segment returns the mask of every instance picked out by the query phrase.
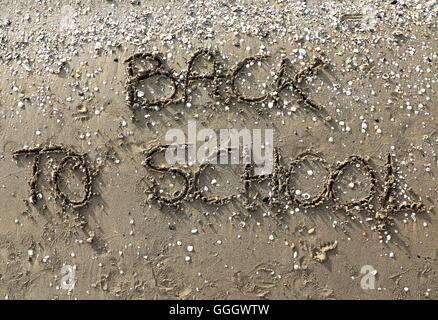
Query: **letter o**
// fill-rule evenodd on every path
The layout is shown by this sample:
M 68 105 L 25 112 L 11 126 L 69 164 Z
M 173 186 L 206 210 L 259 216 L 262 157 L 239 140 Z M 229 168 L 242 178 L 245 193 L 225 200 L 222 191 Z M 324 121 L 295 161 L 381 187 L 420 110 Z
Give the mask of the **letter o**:
M 330 168 L 324 159 L 320 156 L 316 154 L 309 151 L 306 151 L 300 155 L 294 160 L 290 164 L 288 170 L 288 174 L 285 185 L 286 191 L 286 195 L 293 201 L 299 205 L 306 207 L 313 207 L 318 205 L 324 201 L 327 197 L 329 192 L 329 179 L 331 175 L 331 171 Z M 290 189 L 289 183 L 291 179 L 291 176 L 298 165 L 306 160 L 310 160 L 317 161 L 322 164 L 324 168 L 328 173 L 324 183 L 323 189 L 319 194 L 312 198 L 305 200 L 300 199 L 297 197 L 295 195 L 294 189 Z
M 362 206 L 370 202 L 374 196 L 376 189 L 376 180 L 374 172 L 365 159 L 359 156 L 350 156 L 347 160 L 338 164 L 333 173 L 330 179 L 328 187 L 330 196 L 332 200 L 337 208 L 342 208 L 348 210 L 356 206 Z M 370 185 L 368 193 L 365 197 L 349 202 L 342 202 L 335 194 L 333 188 L 335 181 L 342 175 L 343 171 L 347 166 L 355 164 L 355 163 L 363 166 L 364 170 L 370 181 Z
M 59 167 L 54 170 L 53 175 L 53 181 L 55 186 L 55 190 L 56 196 L 62 200 L 65 204 L 70 205 L 76 207 L 85 205 L 91 197 L 92 193 L 91 189 L 92 179 L 92 175 L 90 170 L 86 163 L 84 155 L 68 155 L 61 160 Z M 69 162 L 73 162 L 73 170 L 79 168 L 83 168 L 85 173 L 85 178 L 84 187 L 85 193 L 82 199 L 76 201 L 69 198 L 65 193 L 61 191 L 60 184 L 60 177 L 62 172 L 64 168 Z

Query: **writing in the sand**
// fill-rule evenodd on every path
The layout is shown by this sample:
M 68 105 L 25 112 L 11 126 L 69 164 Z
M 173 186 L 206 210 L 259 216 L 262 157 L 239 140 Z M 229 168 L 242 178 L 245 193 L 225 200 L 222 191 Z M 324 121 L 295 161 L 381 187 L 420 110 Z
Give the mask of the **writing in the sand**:
M 262 63 L 270 58 L 266 53 L 244 59 L 228 70 L 220 62 L 221 55 L 216 51 L 205 49 L 201 49 L 194 53 L 188 63 L 186 72 L 178 72 L 167 65 L 159 53 L 138 53 L 126 60 L 128 77 L 126 82 L 127 102 L 129 107 L 134 113 L 140 109 L 153 110 L 172 104 L 177 104 L 181 103 L 190 108 L 192 104 L 191 96 L 193 89 L 202 82 L 211 88 L 209 93 L 211 98 L 228 104 L 232 101 L 251 103 L 264 103 L 269 108 L 273 108 L 281 102 L 283 92 L 290 92 L 306 107 L 316 112 L 321 111 L 323 107 L 311 99 L 308 94 L 302 88 L 302 83 L 307 79 L 317 74 L 325 65 L 324 58 L 316 57 L 295 74 L 291 75 L 292 62 L 288 58 L 283 58 L 280 65 L 274 76 L 269 78 L 275 83 L 264 84 L 262 89 L 258 89 L 256 95 L 251 95 L 243 91 L 241 87 L 248 82 L 243 76 L 248 75 L 250 67 L 256 67 L 263 68 Z M 199 71 L 198 64 L 208 71 L 203 72 Z M 161 83 L 157 91 L 151 85 Z
M 385 165 L 385 174 L 380 193 L 377 197 L 378 181 L 375 171 L 367 158 L 359 156 L 351 156 L 344 160 L 333 165 L 329 165 L 322 155 L 309 150 L 299 155 L 287 165 L 283 164 L 280 150 L 275 148 L 273 170 L 271 174 L 261 175 L 254 175 L 254 166 L 250 164 L 245 164 L 240 177 L 242 185 L 241 192 L 236 194 L 226 195 L 206 193 L 206 188 L 201 185 L 202 178 L 211 163 L 202 163 L 197 170 L 191 172 L 176 165 L 157 164 L 156 156 L 166 151 L 166 146 L 159 145 L 150 148 L 145 154 L 145 159 L 143 163 L 149 175 L 146 180 L 148 184 L 148 201 L 153 202 L 166 206 L 177 207 L 186 202 L 201 201 L 209 205 L 222 206 L 232 202 L 242 205 L 246 210 L 255 210 L 268 207 L 272 210 L 284 210 L 293 206 L 307 208 L 317 207 L 324 203 L 331 202 L 335 209 L 349 211 L 362 209 L 375 211 L 374 219 L 378 230 L 385 230 L 392 219 L 392 214 L 404 210 L 408 210 L 420 212 L 430 212 L 421 201 L 407 200 L 397 203 L 396 198 L 396 177 L 391 154 L 388 153 Z M 97 170 L 91 168 L 87 155 L 62 146 L 51 146 L 28 148 L 15 151 L 13 155 L 16 159 L 33 157 L 32 174 L 29 180 L 30 192 L 30 202 L 35 205 L 41 198 L 39 187 L 40 182 L 38 178 L 43 169 L 41 165 L 42 157 L 51 155 L 56 164 L 51 174 L 56 197 L 64 210 L 85 207 L 96 194 L 93 190 L 94 178 L 97 174 Z M 313 196 L 307 193 L 303 193 L 296 184 L 301 168 L 301 164 L 306 163 L 317 167 L 326 172 L 324 182 L 316 185 L 312 188 L 317 194 Z M 367 191 L 360 197 L 343 200 L 340 195 L 347 193 L 340 187 L 339 181 L 346 178 L 350 167 L 361 171 L 365 180 L 362 184 L 367 185 Z M 81 172 L 84 191 L 81 199 L 72 199 L 67 193 L 62 190 L 60 182 L 68 169 Z M 174 178 L 180 178 L 182 182 L 181 188 L 170 195 L 163 191 L 163 187 L 152 174 L 169 175 Z M 266 196 L 259 193 L 251 194 L 252 188 L 267 181 L 271 189 Z M 218 156 L 222 152 L 229 152 L 220 149 Z
M 248 164 L 243 165 L 241 177 L 242 188 L 240 193 L 225 195 L 206 193 L 206 188 L 200 184 L 203 175 L 211 164 L 207 163 L 201 164 L 198 169 L 192 172 L 177 166 L 160 164 L 155 160 L 160 153 L 166 152 L 167 146 L 158 145 L 146 152 L 145 166 L 152 172 L 162 175 L 169 175 L 174 178 L 178 177 L 182 182 L 181 188 L 171 194 L 163 193 L 163 187 L 153 176 L 149 176 L 150 188 L 150 200 L 156 200 L 160 205 L 177 207 L 184 202 L 201 201 L 207 204 L 217 206 L 225 205 L 231 202 L 241 204 L 246 210 L 255 210 L 268 207 L 272 210 L 282 211 L 293 206 L 297 207 L 314 208 L 330 201 L 335 208 L 348 212 L 362 209 L 370 211 L 378 207 L 374 217 L 378 229 L 385 229 L 390 220 L 393 213 L 405 210 L 410 210 L 420 212 L 428 212 L 429 210 L 422 202 L 410 199 L 397 204 L 395 194 L 396 182 L 394 166 L 391 154 L 387 154 L 385 166 L 385 174 L 381 193 L 377 197 L 378 183 L 377 175 L 368 158 L 359 156 L 352 156 L 333 165 L 329 165 L 321 154 L 308 150 L 297 157 L 287 165 L 283 165 L 280 150 L 274 149 L 273 170 L 271 174 L 263 175 L 254 175 L 254 165 Z M 317 167 L 326 172 L 324 182 L 311 187 L 316 193 L 315 197 L 303 192 L 296 183 L 301 172 L 301 166 L 305 163 Z M 365 181 L 360 183 L 367 186 L 368 190 L 363 195 L 343 201 L 340 196 L 348 192 L 342 190 L 339 181 L 345 180 L 350 168 L 361 171 Z M 266 183 L 271 187 L 267 196 L 251 194 L 252 187 Z M 220 153 L 230 150 L 219 150 L 217 156 L 220 157 Z M 354 184 L 349 186 L 354 189 Z

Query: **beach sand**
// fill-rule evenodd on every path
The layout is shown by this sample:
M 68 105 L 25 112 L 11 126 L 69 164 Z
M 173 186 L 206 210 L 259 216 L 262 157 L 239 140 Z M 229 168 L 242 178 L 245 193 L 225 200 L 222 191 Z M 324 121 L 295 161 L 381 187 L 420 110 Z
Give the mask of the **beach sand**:
M 11 299 L 434 299 L 438 298 L 438 223 L 435 209 L 438 187 L 436 179 L 438 135 L 436 99 L 438 87 L 437 71 L 437 1 L 109 1 L 2 1 L 0 5 L 0 198 L 0 298 Z M 315 207 L 299 205 L 283 192 L 274 206 L 264 201 L 272 188 L 268 181 L 251 183 L 249 198 L 259 206 L 251 211 L 240 197 L 220 206 L 187 196 L 176 206 L 165 205 L 152 196 L 150 176 L 155 178 L 166 197 L 181 189 L 184 183 L 178 174 L 158 173 L 145 164 L 145 151 L 165 142 L 167 130 L 177 128 L 186 132 L 189 121 L 195 121 L 199 129 L 273 129 L 274 145 L 282 156 L 281 180 L 291 176 L 288 189 L 299 198 L 304 194 L 314 197 L 324 189 L 327 170 L 316 161 L 300 162 L 293 173 L 288 172 L 290 162 L 309 149 L 319 155 L 333 173 L 340 163 L 353 155 L 365 160 L 375 175 L 375 192 L 364 205 L 346 209 L 341 205 L 366 196 L 373 183 L 358 161 L 339 173 L 331 189 L 334 193 Z M 268 59 L 244 67 L 237 87 L 247 97 L 267 96 L 263 101 L 250 103 L 221 92 L 212 98 L 207 80 L 192 84 L 189 104 L 180 100 L 184 95 L 179 84 L 176 100 L 165 105 L 132 111 L 127 100 L 128 60 L 134 53 L 157 52 L 176 79 L 184 79 L 190 58 L 200 47 L 214 50 L 224 76 L 246 57 L 268 55 Z M 202 190 L 224 196 L 242 193 L 244 165 L 216 165 L 198 179 Z M 318 106 L 313 108 L 288 91 L 272 104 L 282 58 L 291 61 L 285 77 L 291 79 L 319 58 L 325 63 L 317 70 L 296 84 Z M 84 206 L 75 209 L 68 204 L 84 197 L 85 168 L 70 169 L 84 153 L 92 188 Z M 146 83 L 141 93 L 152 99 L 169 96 L 169 80 Z M 393 161 L 393 208 L 382 212 L 382 196 L 390 183 L 386 174 L 388 153 Z M 34 199 L 30 199 L 36 153 L 14 156 L 14 151 L 40 147 Z M 211 71 L 212 59 L 196 65 L 200 74 Z M 58 153 L 43 151 L 58 144 L 65 148 Z M 194 173 L 199 166 L 178 166 L 183 171 Z M 62 176 L 56 185 L 53 180 L 54 171 Z M 59 169 L 68 152 L 72 157 Z M 412 208 L 398 208 L 413 203 Z

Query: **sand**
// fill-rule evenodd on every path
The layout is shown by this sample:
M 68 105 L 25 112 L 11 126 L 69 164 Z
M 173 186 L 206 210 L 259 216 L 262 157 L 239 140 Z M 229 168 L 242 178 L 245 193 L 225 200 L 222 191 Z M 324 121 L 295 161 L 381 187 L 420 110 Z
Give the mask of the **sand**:
M 437 299 L 438 286 L 438 224 L 435 208 L 438 186 L 434 175 L 438 172 L 437 161 L 437 23 L 438 5 L 436 1 L 146 1 L 3 1 L 0 5 L 0 144 L 0 298 L 16 299 Z M 159 172 L 147 164 L 147 152 L 164 143 L 167 130 L 177 128 L 187 131 L 188 121 L 196 121 L 199 129 L 274 129 L 274 146 L 282 157 L 275 180 L 253 181 L 245 194 L 243 165 L 213 165 L 201 173 L 198 185 L 203 195 L 188 190 L 174 205 L 162 201 L 184 188 L 183 173 L 192 179 L 200 164 L 178 166 L 172 174 Z M 140 106 L 129 104 L 128 91 L 138 84 L 129 77 L 127 60 L 136 53 L 157 53 L 163 61 L 162 71 L 178 80 L 178 93 L 166 104 Z M 214 57 L 195 64 L 199 74 L 211 73 L 213 60 L 219 64 L 222 84 L 216 97 L 212 95 L 212 82 L 193 83 L 184 102 L 184 79 L 191 56 L 200 48 L 212 50 Z M 142 89 L 135 88 L 138 102 L 169 97 L 172 89 L 167 78 L 156 83 L 146 80 Z M 287 89 L 276 97 L 277 79 L 283 58 L 290 62 L 283 76 L 303 92 L 315 105 Z M 240 100 L 229 88 L 233 70 L 247 57 L 266 55 L 266 59 L 244 67 L 236 82 Z M 294 81 L 294 76 L 319 59 L 324 65 Z M 315 205 L 306 206 L 306 193 L 310 199 L 322 194 Z M 286 182 L 275 197 L 272 189 L 278 181 Z M 316 156 L 302 160 L 298 157 L 308 149 Z M 226 199 L 223 204 L 207 202 L 213 196 Z M 264 97 L 263 101 L 243 102 L 244 97 Z M 342 162 L 353 156 L 359 157 L 342 167 Z M 55 146 L 62 146 L 58 152 L 49 149 Z M 155 162 L 170 167 L 160 158 Z M 90 190 L 83 189 L 89 178 Z M 151 176 L 159 186 L 154 190 Z M 72 171 L 73 162 L 80 166 Z

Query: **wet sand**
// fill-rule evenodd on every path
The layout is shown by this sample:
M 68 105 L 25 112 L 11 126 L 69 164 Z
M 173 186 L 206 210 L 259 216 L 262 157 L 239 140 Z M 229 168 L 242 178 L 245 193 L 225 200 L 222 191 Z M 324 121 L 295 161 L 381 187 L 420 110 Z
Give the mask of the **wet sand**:
M 438 5 L 436 1 L 323 1 L 232 1 L 83 1 L 38 1 L 3 1 L 0 5 L 0 122 L 2 147 L 0 154 L 0 299 L 434 299 L 438 296 L 438 231 L 435 205 L 437 201 L 437 89 L 437 23 Z M 196 121 L 198 128 L 274 129 L 274 146 L 282 156 L 279 179 L 288 183 L 273 200 L 274 180 L 253 181 L 245 194 L 242 165 L 212 166 L 199 177 L 199 186 L 206 194 L 221 197 L 239 195 L 223 205 L 212 204 L 187 193 L 178 204 L 168 205 L 155 196 L 151 176 L 158 182 L 158 194 L 167 198 L 184 189 L 184 181 L 176 173 L 158 172 L 145 163 L 147 151 L 165 142 L 166 132 L 173 127 L 187 131 L 188 121 Z M 178 93 L 168 104 L 135 106 L 129 103 L 128 59 L 136 53 L 155 52 L 163 59 L 163 69 L 178 80 Z M 184 79 L 191 56 L 200 48 L 216 50 L 215 57 L 195 65 L 200 75 L 212 71 L 212 61 L 218 62 L 223 83 L 217 97 L 212 94 L 213 84 L 203 80 L 190 86 L 189 101 L 184 101 Z M 146 82 L 134 92 L 140 102 L 169 96 L 169 80 Z M 243 97 L 267 97 L 261 101 L 247 103 L 234 95 L 226 81 L 244 58 L 266 55 L 267 59 L 244 67 L 235 83 Z M 284 58 L 290 62 L 283 76 L 295 84 L 315 106 L 287 88 L 277 97 L 279 71 Z M 365 165 L 348 165 L 335 175 L 342 162 L 354 155 L 364 160 L 375 176 L 375 181 L 367 174 Z M 298 163 L 293 172 L 288 171 L 296 159 L 308 149 L 320 157 Z M 321 58 L 323 66 L 298 80 L 293 78 Z M 321 202 L 310 206 L 299 203 L 322 192 Z M 30 155 L 14 155 L 14 151 L 41 148 Z M 87 164 L 71 169 L 83 154 Z M 193 174 L 200 166 L 196 165 L 179 169 Z M 52 152 L 46 148 L 63 145 L 61 152 Z M 87 178 L 89 168 L 90 194 L 84 189 Z M 331 176 L 337 179 L 328 188 L 327 179 Z M 347 206 L 362 198 L 366 200 L 359 205 Z M 388 153 L 393 161 L 389 175 Z M 74 206 L 84 198 L 84 206 Z

